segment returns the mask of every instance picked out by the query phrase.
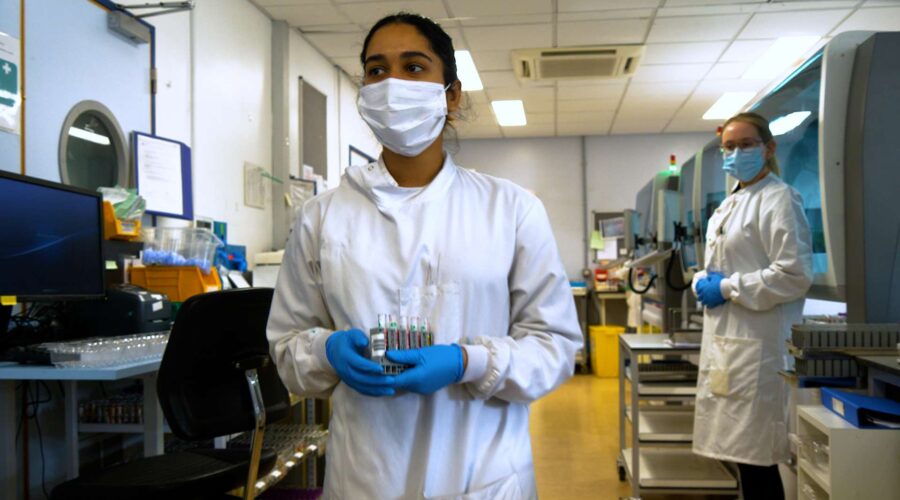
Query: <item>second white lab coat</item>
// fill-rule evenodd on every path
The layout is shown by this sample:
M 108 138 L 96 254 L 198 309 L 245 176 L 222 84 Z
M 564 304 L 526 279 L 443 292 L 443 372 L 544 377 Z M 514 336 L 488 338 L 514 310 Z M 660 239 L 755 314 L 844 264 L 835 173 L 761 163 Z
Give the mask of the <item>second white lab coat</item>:
M 288 389 L 297 395 L 332 398 L 324 498 L 349 500 L 418 498 L 475 499 L 527 499 L 536 497 L 529 432 L 528 404 L 556 388 L 573 373 L 575 352 L 581 347 L 582 337 L 567 276 L 561 264 L 545 210 L 539 200 L 514 184 L 456 167 L 448 153 L 441 171 L 427 187 L 416 189 L 398 187 L 381 160 L 370 165 L 349 167 L 340 186 L 306 203 L 298 215 L 279 276 L 267 330 L 272 356 Z M 430 320 L 436 343 L 466 343 L 483 347 L 489 363 L 483 378 L 452 385 L 426 397 L 409 392 L 382 398 L 364 396 L 340 381 L 324 354 L 325 341 L 334 329 L 374 327 L 379 313 L 425 316 Z
M 710 219 L 706 236 L 706 271 L 722 272 L 728 279 L 722 289 L 727 300 L 723 306 L 705 310 L 695 412 L 693 447 L 695 453 L 716 459 L 765 466 L 788 460 L 786 387 L 778 372 L 791 366 L 785 343 L 792 325 L 801 322 L 803 299 L 812 281 L 811 238 L 799 194 L 775 175 L 771 174 L 755 184 L 732 193 L 715 211 Z

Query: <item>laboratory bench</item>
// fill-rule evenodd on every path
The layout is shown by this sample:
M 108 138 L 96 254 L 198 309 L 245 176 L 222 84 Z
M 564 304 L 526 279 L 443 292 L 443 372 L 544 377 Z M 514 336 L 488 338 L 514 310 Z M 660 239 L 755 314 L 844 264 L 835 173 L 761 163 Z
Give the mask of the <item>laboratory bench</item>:
M 79 476 L 79 432 L 142 432 L 144 436 L 144 457 L 163 454 L 164 418 L 158 402 L 156 390 L 156 376 L 161 359 L 143 361 L 100 368 L 64 368 L 52 366 L 24 365 L 8 362 L 0 363 L 0 421 L 10 424 L 17 421 L 18 407 L 15 395 L 16 381 L 61 381 L 65 391 L 64 404 L 66 478 L 71 479 Z M 77 393 L 78 382 L 87 381 L 115 381 L 130 378 L 141 379 L 144 388 L 143 411 L 143 424 L 79 424 Z M 16 425 L 6 424 L 0 430 L 0 468 L 0 498 L 16 498 L 17 465 L 16 448 Z
M 161 359 L 155 359 L 96 368 L 25 365 L 12 362 L 0 362 L 0 421 L 5 423 L 0 430 L 0 498 L 16 499 L 17 485 L 16 426 L 10 423 L 16 422 L 20 411 L 15 394 L 17 381 L 60 381 L 64 387 L 65 455 L 66 480 L 79 476 L 79 433 L 143 433 L 143 456 L 148 457 L 164 453 L 164 435 L 168 430 L 157 396 L 156 379 Z M 132 378 L 141 380 L 144 389 L 142 406 L 143 422 L 139 424 L 87 423 L 79 421 L 78 382 L 123 380 Z M 259 478 L 257 488 L 260 493 L 275 484 L 304 458 L 320 456 L 324 453 L 328 431 L 320 425 L 271 424 L 264 437 L 264 445 L 275 449 L 278 454 L 276 466 L 267 476 Z M 301 409 L 301 418 L 306 423 L 317 419 L 316 415 L 305 415 L 310 411 L 315 412 L 315 402 L 291 396 L 291 404 Z M 240 435 L 215 438 L 216 448 L 248 446 L 248 436 Z M 316 484 L 315 463 L 309 469 L 303 484 Z

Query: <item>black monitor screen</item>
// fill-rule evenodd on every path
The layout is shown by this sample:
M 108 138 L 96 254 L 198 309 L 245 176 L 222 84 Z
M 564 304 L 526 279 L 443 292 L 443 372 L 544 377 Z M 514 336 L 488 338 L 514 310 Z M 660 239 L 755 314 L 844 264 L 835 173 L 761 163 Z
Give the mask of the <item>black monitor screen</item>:
M 102 249 L 102 200 L 100 194 L 64 185 L 0 171 L 0 295 L 16 295 L 20 301 L 39 300 L 57 300 L 101 296 L 104 292 Z

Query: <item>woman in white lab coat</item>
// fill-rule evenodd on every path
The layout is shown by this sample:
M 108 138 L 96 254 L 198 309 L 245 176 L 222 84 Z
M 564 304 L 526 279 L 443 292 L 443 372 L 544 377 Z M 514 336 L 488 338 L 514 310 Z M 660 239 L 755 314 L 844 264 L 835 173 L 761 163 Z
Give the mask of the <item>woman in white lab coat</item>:
M 789 359 L 785 343 L 792 325 L 801 322 L 803 300 L 812 280 L 811 237 L 799 194 L 780 179 L 775 152 L 776 145 L 765 118 L 753 113 L 742 113 L 728 120 L 724 125 L 721 139 L 725 170 L 739 181 L 734 190 L 715 211 L 710 219 L 706 236 L 706 270 L 695 277 L 694 290 L 705 309 L 695 414 L 693 448 L 695 453 L 717 459 L 737 462 L 741 475 L 741 486 L 745 500 L 784 498 L 777 464 L 788 459 L 786 388 L 778 372 L 787 368 Z
M 348 167 L 340 185 L 306 203 L 298 213 L 279 276 L 267 330 L 272 356 L 288 389 L 297 395 L 333 399 L 324 497 L 350 500 L 415 498 L 528 499 L 536 497 L 529 433 L 528 404 L 556 388 L 573 373 L 574 355 L 583 343 L 572 297 L 544 208 L 538 199 L 512 183 L 458 167 L 443 147 L 442 135 L 447 121 L 459 108 L 461 94 L 451 38 L 435 23 L 417 15 L 399 14 L 378 21 L 365 40 L 361 56 L 365 74 L 358 101 L 359 112 L 384 147 L 379 160 L 368 165 Z M 427 317 L 434 333 L 434 346 L 408 351 L 388 351 L 387 358 L 412 366 L 401 375 L 385 375 L 366 355 L 367 333 L 381 314 Z

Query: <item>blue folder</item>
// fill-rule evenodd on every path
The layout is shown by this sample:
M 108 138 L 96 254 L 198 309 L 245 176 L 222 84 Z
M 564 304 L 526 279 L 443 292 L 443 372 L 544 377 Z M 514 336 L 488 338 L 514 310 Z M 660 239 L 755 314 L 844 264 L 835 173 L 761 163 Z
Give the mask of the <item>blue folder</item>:
M 855 426 L 862 428 L 873 428 L 896 429 L 900 428 L 900 403 L 887 399 L 863 395 L 835 389 L 822 387 L 821 391 L 823 405 Z

